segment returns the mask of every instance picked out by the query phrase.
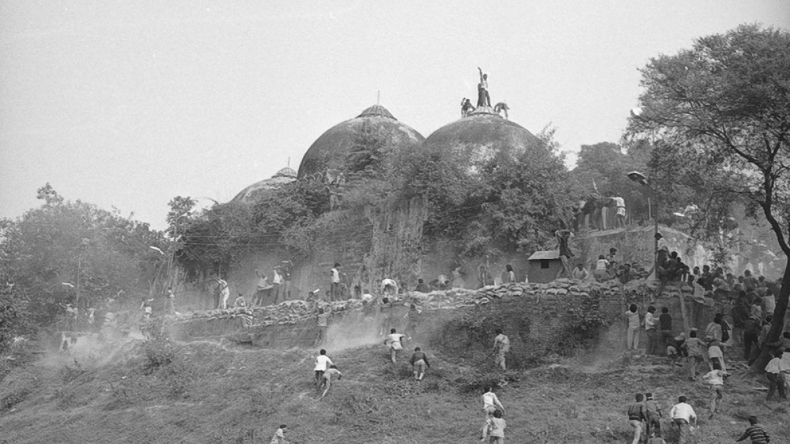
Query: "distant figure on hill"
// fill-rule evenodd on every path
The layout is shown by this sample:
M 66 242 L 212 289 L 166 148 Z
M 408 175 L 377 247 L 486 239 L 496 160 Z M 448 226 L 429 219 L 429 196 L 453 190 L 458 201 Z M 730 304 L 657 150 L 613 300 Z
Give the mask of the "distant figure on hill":
M 282 293 L 282 289 L 283 277 L 281 273 L 281 268 L 279 265 L 274 267 L 273 272 L 272 289 L 272 293 L 274 297 L 273 304 L 277 304 Z M 287 299 L 283 293 L 283 300 L 283 301 Z
M 645 395 L 644 412 L 646 416 L 646 434 L 648 438 L 654 434 L 660 435 L 660 429 L 661 427 L 660 420 L 662 416 L 662 412 L 660 407 L 657 402 L 653 400 L 652 393 L 646 393 Z
M 627 350 L 637 350 L 639 345 L 639 334 L 640 320 L 638 312 L 638 308 L 636 304 L 631 304 L 629 308 L 625 313 L 625 316 L 627 320 Z
M 773 399 L 774 393 L 778 391 L 779 397 L 781 399 L 787 399 L 786 393 L 785 380 L 790 377 L 790 367 L 783 360 L 783 350 L 779 349 L 774 354 L 772 359 L 770 360 L 765 369 L 769 382 L 769 389 L 767 394 L 766 401 L 770 401 Z
M 503 284 L 514 283 L 516 282 L 516 278 L 512 265 L 508 264 L 507 263 L 505 271 L 503 272 L 501 276 L 502 282 Z
M 647 419 L 644 407 L 645 407 L 643 401 L 644 397 L 641 393 L 635 395 L 636 402 L 632 403 L 627 406 L 627 412 L 630 426 L 634 429 L 634 432 L 632 444 L 639 444 L 641 438 L 643 426 L 643 421 Z
M 606 260 L 604 255 L 599 255 L 596 263 L 596 267 L 594 273 L 595 278 L 597 282 L 602 282 L 608 280 L 610 276 L 609 275 L 608 270 L 610 263 Z
M 666 349 L 666 347 L 672 343 L 672 317 L 669 313 L 669 309 L 666 307 L 662 307 L 661 311 L 663 311 L 659 317 L 660 337 L 660 344 L 662 349 Z
M 504 415 L 505 409 L 499 400 L 497 396 L 493 391 L 493 387 L 486 387 L 482 396 L 483 406 L 483 410 L 486 415 L 486 419 L 492 417 L 495 411 L 500 410 Z
M 624 199 L 621 197 L 613 195 L 612 199 L 615 205 L 615 222 L 616 228 L 625 228 L 625 223 L 626 211 Z
M 315 376 L 315 382 L 317 386 L 321 385 L 324 372 L 326 371 L 329 366 L 333 365 L 332 361 L 326 354 L 326 349 L 321 349 L 318 355 L 315 360 L 314 372 Z
M 697 368 L 700 363 L 704 361 L 704 344 L 697 336 L 697 332 L 692 330 L 689 334 L 689 338 L 683 343 L 682 348 L 687 351 L 690 365 L 690 380 L 696 380 L 697 372 Z
M 386 335 L 387 329 L 392 327 L 392 320 L 393 306 L 392 301 L 387 297 L 383 297 L 378 305 L 378 313 L 379 331 L 379 335 Z
M 174 305 L 175 295 L 172 289 L 172 287 L 168 287 L 166 296 L 167 300 L 167 313 L 171 315 L 175 314 L 175 310 Z
M 327 340 L 328 320 L 331 314 L 331 306 L 324 308 L 319 308 L 318 313 L 316 317 L 317 321 L 318 333 L 314 346 L 319 344 Z
M 715 369 L 703 376 L 703 381 L 711 385 L 712 395 L 710 403 L 710 419 L 712 419 L 716 413 L 720 412 L 721 407 L 723 400 L 723 392 L 725 373 L 721 370 Z
M 333 267 L 330 271 L 330 300 L 333 301 L 338 300 L 340 296 L 340 285 L 341 281 L 340 274 L 341 264 L 336 262 Z
M 658 317 L 655 315 L 656 309 L 653 305 L 649 306 L 646 314 L 644 318 L 644 324 L 646 333 L 647 341 L 646 354 L 651 355 L 660 355 L 660 350 L 658 344 L 657 325 Z
M 390 352 L 390 357 L 393 364 L 397 362 L 397 356 L 399 351 L 403 349 L 402 342 L 405 335 L 397 333 L 395 328 L 390 329 L 390 334 L 384 342 L 384 344 L 389 346 Z
M 579 262 L 576 268 L 574 268 L 571 274 L 572 279 L 577 280 L 587 280 L 589 276 L 589 271 L 584 268 L 584 264 L 581 262 Z
M 409 361 L 412 366 L 415 380 L 419 382 L 423 380 L 426 369 L 430 367 L 427 356 L 424 352 L 422 352 L 420 347 L 416 347 Z
M 149 299 L 144 298 L 143 296 L 140 309 L 143 311 L 143 320 L 148 320 L 151 318 L 152 314 L 152 308 L 151 304 L 154 300 L 153 298 Z
M 485 427 L 486 429 L 486 434 L 488 438 L 488 443 L 493 444 L 504 444 L 504 431 L 506 427 L 506 421 L 502 417 L 502 412 L 498 410 L 493 412 L 493 417 L 487 419 Z
M 670 416 L 675 424 L 679 429 L 679 435 L 678 444 L 686 444 L 689 442 L 690 428 L 691 421 L 693 420 L 695 427 L 697 424 L 697 418 L 693 408 L 688 404 L 686 403 L 687 399 L 684 395 L 678 398 L 678 404 L 674 405 L 670 411 Z
M 429 285 L 425 283 L 423 279 L 419 277 L 417 286 L 416 286 L 414 291 L 416 292 L 423 293 L 430 293 L 431 289 Z
M 342 373 L 338 369 L 336 365 L 330 365 L 329 369 L 324 372 L 322 376 L 322 382 L 321 386 L 325 388 L 321 396 L 321 400 L 325 397 L 331 387 L 331 381 L 333 377 L 336 377 L 339 381 L 342 377 Z
M 495 331 L 497 335 L 494 340 L 493 350 L 495 357 L 495 365 L 498 365 L 502 370 L 506 370 L 506 366 L 505 355 L 510 349 L 510 342 L 508 337 L 504 335 L 502 329 L 496 329 Z
M 287 431 L 287 425 L 281 424 L 269 443 L 272 444 L 288 444 L 285 438 L 285 434 Z
M 386 278 L 381 281 L 380 290 L 383 295 L 391 298 L 398 294 L 398 284 L 394 279 Z
M 288 300 L 291 299 L 291 287 L 293 264 L 290 260 L 281 261 L 280 267 L 280 271 L 283 279 L 281 290 L 284 300 Z
M 750 416 L 748 419 L 750 425 L 736 442 L 744 441 L 747 437 L 751 439 L 752 444 L 768 444 L 770 441 L 770 437 L 764 430 L 762 426 L 758 424 L 757 418 L 754 416 Z
M 554 234 L 557 241 L 560 259 L 562 263 L 562 267 L 557 274 L 556 279 L 560 279 L 562 277 L 570 278 L 572 276 L 571 272 L 570 259 L 574 256 L 571 247 L 570 243 L 574 236 L 570 230 L 556 230 Z
M 256 268 L 255 272 L 259 279 L 256 288 L 256 293 L 251 305 L 256 306 L 261 306 L 265 303 L 263 302 L 268 300 L 272 290 L 273 286 L 269 283 L 268 278 L 265 273 L 263 273 Z
M 234 302 L 234 308 L 242 308 L 246 306 L 245 297 L 244 299 L 243 293 L 238 293 L 238 295 Z
M 405 317 L 407 317 L 407 325 L 405 331 L 408 339 L 410 339 L 414 336 L 416 336 L 416 332 L 420 322 L 421 315 L 417 308 L 415 304 L 410 304 L 410 308 L 409 311 Z

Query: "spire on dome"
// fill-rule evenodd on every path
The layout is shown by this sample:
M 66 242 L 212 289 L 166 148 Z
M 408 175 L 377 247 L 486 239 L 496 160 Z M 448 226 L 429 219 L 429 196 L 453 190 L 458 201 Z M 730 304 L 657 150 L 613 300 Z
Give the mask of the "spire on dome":
M 395 120 L 397 120 L 387 109 L 380 105 L 376 104 L 364 110 L 358 117 L 383 117 Z

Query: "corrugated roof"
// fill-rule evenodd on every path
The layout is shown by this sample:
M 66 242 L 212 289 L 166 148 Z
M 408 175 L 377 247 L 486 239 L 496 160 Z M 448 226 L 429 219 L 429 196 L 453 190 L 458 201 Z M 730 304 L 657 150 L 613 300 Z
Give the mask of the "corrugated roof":
M 537 251 L 527 259 L 529 260 L 540 260 L 559 259 L 559 250 L 549 250 L 547 251 Z

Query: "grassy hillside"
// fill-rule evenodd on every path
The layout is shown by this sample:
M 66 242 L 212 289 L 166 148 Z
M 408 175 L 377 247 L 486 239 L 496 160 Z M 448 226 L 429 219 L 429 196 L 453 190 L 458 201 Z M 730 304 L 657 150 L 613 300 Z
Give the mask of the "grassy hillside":
M 291 443 L 474 443 L 483 419 L 480 397 L 485 384 L 496 382 L 500 399 L 507 409 L 508 442 L 563 443 L 630 443 L 625 407 L 637 392 L 652 392 L 667 414 L 672 402 L 681 394 L 688 396 L 700 417 L 700 428 L 695 437 L 697 443 L 732 442 L 745 427 L 748 414 L 756 414 L 777 443 L 790 434 L 787 403 L 764 403 L 765 392 L 752 390 L 760 384 L 740 371 L 727 381 L 724 413 L 709 421 L 707 405 L 709 390 L 701 384 L 688 381 L 685 372 L 671 369 L 660 359 L 613 352 L 609 346 L 576 358 L 503 374 L 475 360 L 460 361 L 440 350 L 428 350 L 433 365 L 422 384 L 413 382 L 405 353 L 397 365 L 390 364 L 384 345 L 370 345 L 329 352 L 345 375 L 321 401 L 312 383 L 315 349 L 278 351 L 244 348 L 216 342 L 175 343 L 161 340 L 145 343 L 134 341 L 79 350 L 72 356 L 53 353 L 29 362 L 5 361 L 7 374 L 0 384 L 0 443 L 268 443 L 278 424 L 288 423 Z M 667 433 L 673 443 L 674 429 Z

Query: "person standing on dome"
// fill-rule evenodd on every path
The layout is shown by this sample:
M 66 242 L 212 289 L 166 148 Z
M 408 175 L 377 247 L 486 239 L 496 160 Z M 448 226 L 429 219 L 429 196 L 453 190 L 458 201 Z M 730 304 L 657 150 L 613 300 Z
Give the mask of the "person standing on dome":
M 490 96 L 488 90 L 487 75 L 482 72 L 481 68 L 478 67 L 480 78 L 480 82 L 478 85 L 478 107 L 484 106 L 491 107 Z

